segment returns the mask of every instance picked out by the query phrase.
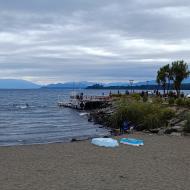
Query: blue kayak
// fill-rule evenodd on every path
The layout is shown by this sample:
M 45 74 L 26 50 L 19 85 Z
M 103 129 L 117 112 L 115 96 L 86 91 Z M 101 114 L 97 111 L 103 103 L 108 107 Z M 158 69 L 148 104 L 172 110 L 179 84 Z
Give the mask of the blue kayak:
M 121 142 L 119 143 L 126 144 L 134 146 L 140 146 L 144 145 L 144 141 L 142 140 L 131 138 L 123 138 L 119 141 Z

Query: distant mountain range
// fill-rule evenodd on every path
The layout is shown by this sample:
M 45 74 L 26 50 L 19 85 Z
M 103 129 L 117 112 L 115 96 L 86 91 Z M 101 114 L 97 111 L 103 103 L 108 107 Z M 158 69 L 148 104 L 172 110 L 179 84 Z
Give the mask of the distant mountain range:
M 70 82 L 64 83 L 50 84 L 42 87 L 42 88 L 55 89 L 84 89 L 89 86 L 96 84 L 92 82 L 83 81 L 81 82 Z
M 54 89 L 84 89 L 92 85 L 99 84 L 95 82 L 81 81 L 83 82 L 68 82 L 64 83 L 50 84 L 45 86 L 41 86 L 37 84 L 25 80 L 7 79 L 0 79 L 0 89 L 37 89 L 41 88 Z M 100 84 L 105 87 L 126 87 L 131 85 L 127 82 L 114 82 L 112 83 L 99 83 Z M 134 81 L 133 86 L 152 85 L 157 85 L 156 81 L 155 80 L 151 80 L 149 81 L 139 82 L 135 82 Z M 184 79 L 183 84 L 190 84 L 190 78 L 189 78 L 185 80 Z
M 24 80 L 8 79 L 0 79 L 0 89 L 37 89 L 41 88 L 41 86 L 31 82 Z

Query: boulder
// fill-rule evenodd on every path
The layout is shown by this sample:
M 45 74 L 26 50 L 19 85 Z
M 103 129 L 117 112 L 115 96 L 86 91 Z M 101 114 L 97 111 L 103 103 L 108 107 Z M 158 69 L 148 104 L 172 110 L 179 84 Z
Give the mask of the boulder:
M 178 132 L 172 132 L 171 135 L 174 136 L 182 136 L 182 134 Z
M 171 134 L 173 132 L 177 132 L 177 130 L 172 128 L 173 127 L 170 127 L 166 128 L 164 133 L 167 134 Z
M 166 130 L 166 128 L 161 128 L 158 133 L 158 135 L 164 135 Z
M 177 132 L 183 132 L 183 126 L 177 125 L 176 125 L 172 127 L 173 130 Z
M 156 133 L 157 134 L 160 130 L 160 128 L 155 128 L 157 129 L 150 129 L 148 130 L 152 133 Z

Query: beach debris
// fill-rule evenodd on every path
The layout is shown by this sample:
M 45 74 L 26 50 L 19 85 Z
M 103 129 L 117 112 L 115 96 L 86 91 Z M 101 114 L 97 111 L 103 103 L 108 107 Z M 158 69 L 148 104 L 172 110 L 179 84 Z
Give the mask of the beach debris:
M 93 144 L 98 146 L 107 147 L 113 147 L 111 148 L 115 147 L 118 147 L 119 145 L 118 141 L 114 139 L 110 138 L 93 138 L 91 142 Z
M 125 144 L 135 146 L 140 146 L 144 145 L 144 141 L 142 140 L 131 138 L 122 138 L 120 141 L 121 144 Z

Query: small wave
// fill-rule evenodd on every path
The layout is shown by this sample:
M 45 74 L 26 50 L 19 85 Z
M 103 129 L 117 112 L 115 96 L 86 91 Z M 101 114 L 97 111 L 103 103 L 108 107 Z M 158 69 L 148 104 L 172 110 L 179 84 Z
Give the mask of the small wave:
M 78 115 L 83 116 L 88 115 L 90 113 L 83 112 L 85 113 L 81 113 Z
M 12 107 L 18 109 L 28 109 L 30 107 L 28 103 L 24 103 L 26 104 L 13 104 Z

